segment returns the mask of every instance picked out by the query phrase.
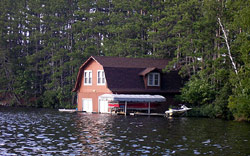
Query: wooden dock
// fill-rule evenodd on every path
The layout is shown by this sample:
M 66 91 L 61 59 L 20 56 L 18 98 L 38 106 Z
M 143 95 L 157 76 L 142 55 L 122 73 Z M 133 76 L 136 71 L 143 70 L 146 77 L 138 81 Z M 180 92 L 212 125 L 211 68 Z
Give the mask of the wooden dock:
M 167 114 L 157 113 L 144 113 L 136 112 L 134 113 L 130 113 L 130 115 L 134 115 L 143 116 L 160 116 L 165 117 L 166 115 Z

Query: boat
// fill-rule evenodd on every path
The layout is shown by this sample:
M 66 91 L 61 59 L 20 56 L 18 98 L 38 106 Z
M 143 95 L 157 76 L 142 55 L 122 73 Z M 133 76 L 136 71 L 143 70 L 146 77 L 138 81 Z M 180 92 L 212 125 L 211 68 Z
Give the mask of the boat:
M 184 115 L 187 111 L 192 109 L 193 108 L 189 108 L 184 105 L 182 105 L 180 109 L 174 109 L 170 108 L 169 110 L 165 111 L 166 117 L 180 116 Z
M 78 110 L 74 109 L 59 109 L 60 112 L 76 112 Z

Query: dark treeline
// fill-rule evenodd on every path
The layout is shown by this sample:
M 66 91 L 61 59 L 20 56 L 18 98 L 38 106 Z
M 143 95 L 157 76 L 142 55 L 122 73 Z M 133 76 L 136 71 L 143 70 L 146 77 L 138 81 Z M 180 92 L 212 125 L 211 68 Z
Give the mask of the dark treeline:
M 0 7 L 0 101 L 8 100 L 8 104 L 15 105 L 41 107 L 51 107 L 55 108 L 64 107 L 68 108 L 75 106 L 76 94 L 71 91 L 74 85 L 79 67 L 90 55 L 113 56 L 169 58 L 174 59 L 166 69 L 166 71 L 174 66 L 179 67 L 181 75 L 190 77 L 189 81 L 182 90 L 178 100 L 191 104 L 197 114 L 206 116 L 227 118 L 234 117 L 239 120 L 250 120 L 250 101 L 249 97 L 250 87 L 250 68 L 249 64 L 250 46 L 250 0 L 244 0 L 17 0 L 0 0 Z

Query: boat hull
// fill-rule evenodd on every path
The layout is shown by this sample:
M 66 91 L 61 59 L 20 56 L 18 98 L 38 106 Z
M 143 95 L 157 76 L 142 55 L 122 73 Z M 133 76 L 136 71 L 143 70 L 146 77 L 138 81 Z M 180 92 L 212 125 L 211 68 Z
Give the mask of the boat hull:
M 193 108 L 189 108 L 185 106 L 185 107 L 180 108 L 182 109 L 170 109 L 167 111 L 165 111 L 166 116 L 168 117 L 172 117 L 181 116 L 185 115 L 187 111 L 192 109 Z

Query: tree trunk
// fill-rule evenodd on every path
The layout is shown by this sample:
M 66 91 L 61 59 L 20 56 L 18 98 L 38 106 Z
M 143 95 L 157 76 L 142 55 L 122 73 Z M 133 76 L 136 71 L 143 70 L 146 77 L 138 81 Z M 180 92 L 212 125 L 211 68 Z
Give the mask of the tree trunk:
M 228 55 L 231 61 L 234 71 L 236 74 L 237 75 L 238 75 L 238 71 L 236 67 L 236 65 L 231 54 L 230 46 L 228 42 L 227 36 L 224 28 L 221 22 L 220 18 L 218 18 L 218 21 L 221 28 L 223 32 L 224 37 L 222 38 L 225 40 L 228 52 Z

